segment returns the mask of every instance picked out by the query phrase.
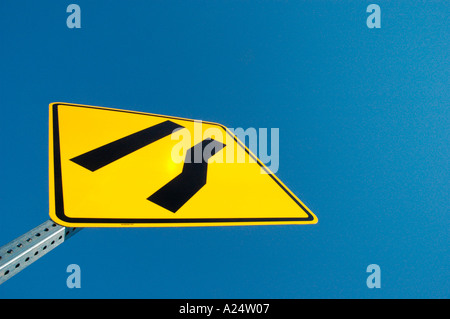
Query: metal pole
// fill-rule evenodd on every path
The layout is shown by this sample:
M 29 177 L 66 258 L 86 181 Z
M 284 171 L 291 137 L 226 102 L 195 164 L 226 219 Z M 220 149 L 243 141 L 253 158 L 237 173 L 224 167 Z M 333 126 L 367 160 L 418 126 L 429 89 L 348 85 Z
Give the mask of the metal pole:
M 49 220 L 0 248 L 0 285 L 4 282 L 49 252 L 82 229 L 83 228 L 71 228 L 58 225 L 51 220 Z

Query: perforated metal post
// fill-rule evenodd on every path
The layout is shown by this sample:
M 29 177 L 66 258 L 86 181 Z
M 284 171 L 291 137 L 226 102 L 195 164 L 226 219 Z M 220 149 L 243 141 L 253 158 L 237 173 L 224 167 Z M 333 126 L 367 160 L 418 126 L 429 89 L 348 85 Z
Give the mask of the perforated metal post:
M 0 248 L 0 285 L 4 282 L 61 244 L 66 240 L 83 228 L 70 228 L 61 226 L 55 223 L 51 220 L 49 220 Z

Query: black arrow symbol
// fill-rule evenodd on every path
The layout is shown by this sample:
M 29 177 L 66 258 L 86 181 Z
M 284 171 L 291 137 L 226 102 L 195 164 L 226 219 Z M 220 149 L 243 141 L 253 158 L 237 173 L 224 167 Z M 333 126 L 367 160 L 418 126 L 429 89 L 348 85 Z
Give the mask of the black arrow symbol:
M 184 128 L 182 126 L 170 121 L 166 121 L 147 128 L 107 144 L 83 154 L 71 159 L 74 162 L 91 171 L 95 171 L 117 160 L 166 136 L 171 134 L 174 130 Z
M 149 197 L 148 200 L 174 213 L 181 207 L 206 184 L 208 162 L 209 158 L 226 146 L 226 145 L 209 138 L 197 144 L 187 151 L 182 172 L 177 176 Z M 196 161 L 194 154 L 200 154 L 202 155 L 202 159 Z M 206 147 L 212 151 L 208 154 L 203 154 Z

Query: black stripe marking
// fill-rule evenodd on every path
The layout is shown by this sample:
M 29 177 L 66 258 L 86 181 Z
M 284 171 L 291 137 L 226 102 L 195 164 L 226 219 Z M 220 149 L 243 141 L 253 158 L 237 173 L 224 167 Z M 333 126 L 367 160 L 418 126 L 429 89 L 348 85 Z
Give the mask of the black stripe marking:
M 185 161 L 182 172 L 168 183 L 161 188 L 148 198 L 148 200 L 174 213 L 179 209 L 203 187 L 206 183 L 208 162 L 209 158 L 226 146 L 225 145 L 212 139 L 208 138 L 197 144 L 188 150 L 186 154 Z M 204 153 L 206 147 L 212 151 Z M 201 159 L 195 158 L 201 156 Z
M 183 127 L 171 121 L 166 121 L 147 128 L 107 144 L 83 154 L 71 159 L 75 163 L 91 171 L 95 171 L 117 160 L 166 136 L 171 134 L 175 130 Z

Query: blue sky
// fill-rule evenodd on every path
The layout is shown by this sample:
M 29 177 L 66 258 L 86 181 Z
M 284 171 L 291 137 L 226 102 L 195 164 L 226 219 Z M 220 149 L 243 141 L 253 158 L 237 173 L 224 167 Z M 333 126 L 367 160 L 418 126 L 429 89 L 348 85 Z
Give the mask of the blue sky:
M 280 128 L 280 165 L 277 175 L 319 218 L 318 225 L 239 227 L 128 229 L 85 229 L 0 287 L 0 298 L 409 298 L 449 298 L 449 100 L 449 4 L 444 1 L 376 1 L 381 9 L 381 30 L 366 27 L 368 1 L 132 1 L 80 1 L 82 29 L 67 29 L 66 22 L 68 1 L 1 1 L 0 6 L 0 124 L 1 172 L 0 193 L 0 246 L 48 219 L 48 103 L 58 101 L 126 109 L 217 122 L 230 127 Z M 382 289 L 366 288 L 366 266 L 376 263 L 381 267 Z M 66 288 L 66 266 L 75 263 L 81 267 L 82 289 Z

